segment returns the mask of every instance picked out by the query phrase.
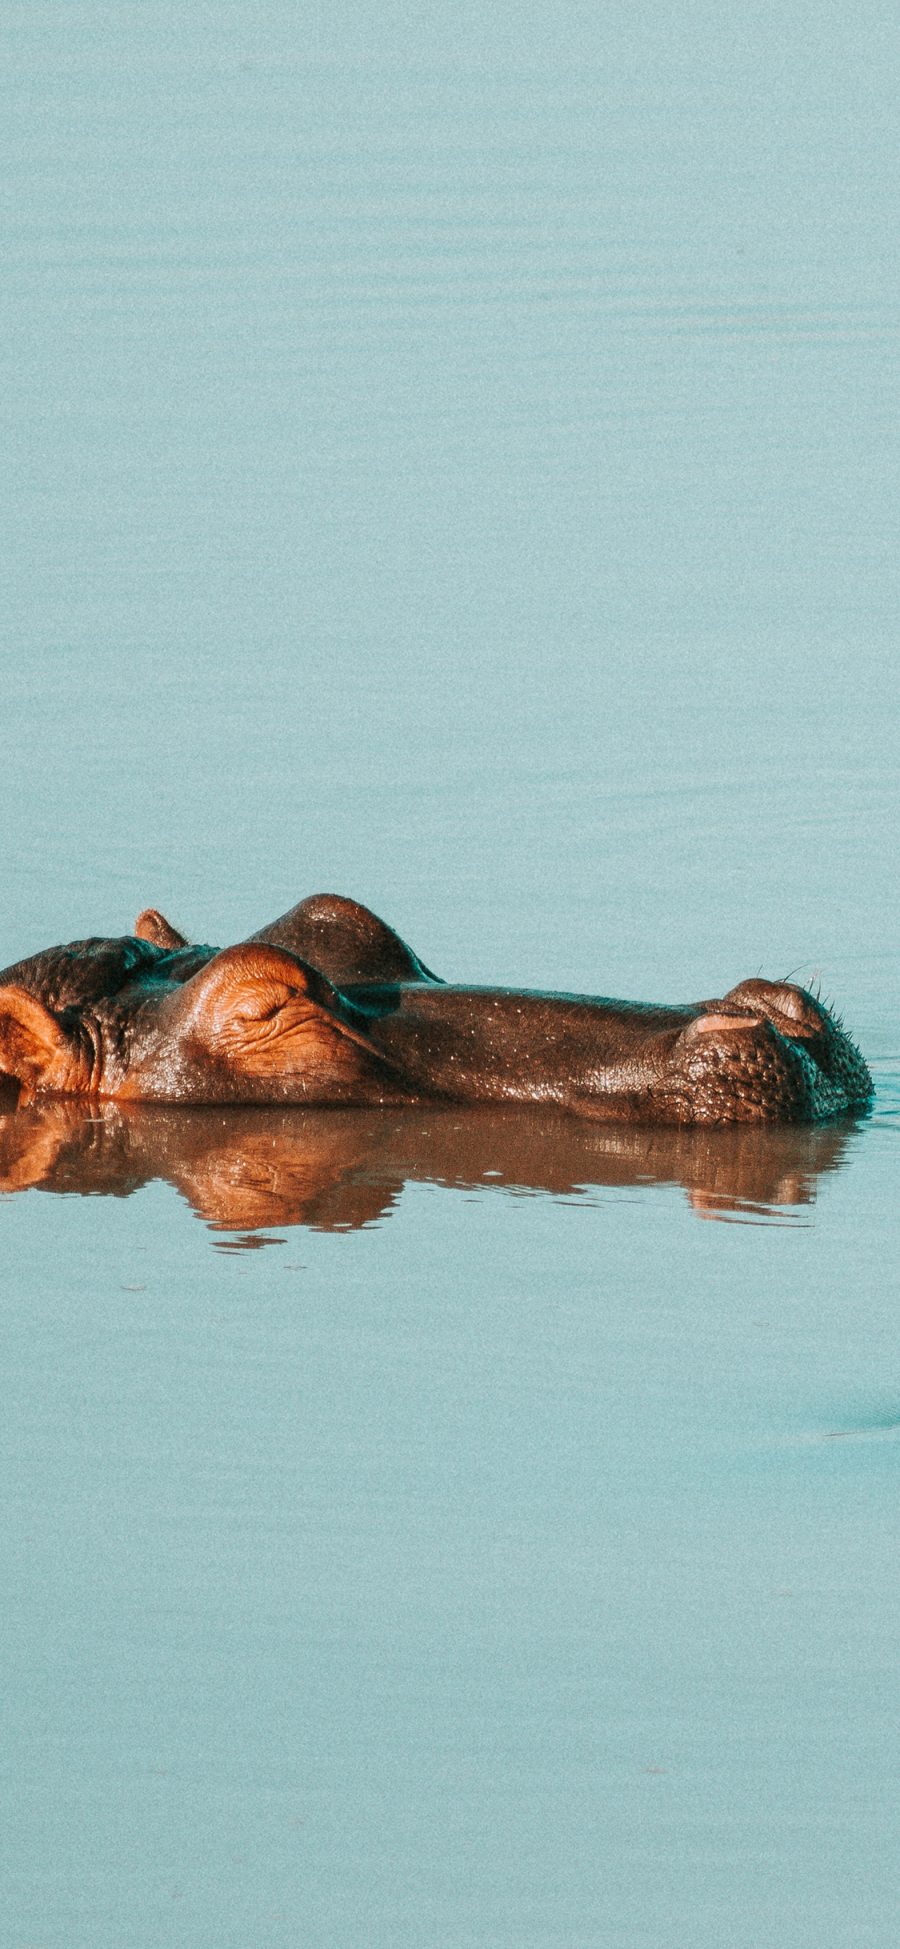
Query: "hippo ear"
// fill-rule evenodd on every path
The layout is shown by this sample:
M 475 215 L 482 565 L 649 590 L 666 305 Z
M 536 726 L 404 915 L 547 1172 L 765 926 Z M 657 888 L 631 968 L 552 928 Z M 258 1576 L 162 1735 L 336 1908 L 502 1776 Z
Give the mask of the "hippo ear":
M 20 1102 L 28 1102 L 39 1089 L 65 1089 L 71 1086 L 72 1048 L 59 1022 L 40 1001 L 26 990 L 13 985 L 0 988 L 0 1073 L 13 1078 L 20 1086 Z
M 365 1017 L 316 969 L 287 952 L 255 941 L 222 951 L 181 989 L 181 1002 L 188 1010 L 192 1029 L 209 1051 L 246 1075 L 275 1076 L 334 1055 L 340 1042 L 355 1044 L 376 1056 L 380 1053 L 367 1037 Z
M 186 937 L 173 927 L 158 910 L 149 908 L 141 911 L 134 923 L 134 937 L 145 940 L 166 950 L 177 950 L 189 945 Z

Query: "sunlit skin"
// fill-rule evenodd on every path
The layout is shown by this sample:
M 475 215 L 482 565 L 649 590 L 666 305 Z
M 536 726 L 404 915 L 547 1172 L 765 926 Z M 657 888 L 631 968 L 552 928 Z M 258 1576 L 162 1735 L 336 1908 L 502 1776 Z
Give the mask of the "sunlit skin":
M 0 975 L 0 1069 L 23 1106 L 46 1094 L 185 1104 L 246 1103 L 384 1106 L 435 1101 L 475 1104 L 531 1103 L 598 1120 L 690 1124 L 814 1121 L 866 1106 L 873 1086 L 865 1063 L 837 1020 L 808 992 L 787 982 L 744 981 L 717 999 L 671 1007 L 525 990 L 453 986 L 438 979 L 391 929 L 354 901 L 316 895 L 246 941 L 223 950 L 192 945 L 154 908 L 141 913 L 132 936 L 76 942 L 17 963 Z

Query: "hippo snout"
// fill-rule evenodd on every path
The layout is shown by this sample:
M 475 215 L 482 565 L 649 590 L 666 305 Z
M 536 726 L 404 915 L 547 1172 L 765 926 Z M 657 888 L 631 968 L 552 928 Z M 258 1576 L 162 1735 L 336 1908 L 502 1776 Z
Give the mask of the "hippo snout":
M 872 1087 L 869 1073 L 857 1050 L 817 999 L 798 986 L 755 978 L 742 982 L 692 1020 L 676 1040 L 673 1065 L 688 1092 L 694 1118 L 705 1122 L 770 1120 L 807 1121 L 835 1115 L 867 1100 Z

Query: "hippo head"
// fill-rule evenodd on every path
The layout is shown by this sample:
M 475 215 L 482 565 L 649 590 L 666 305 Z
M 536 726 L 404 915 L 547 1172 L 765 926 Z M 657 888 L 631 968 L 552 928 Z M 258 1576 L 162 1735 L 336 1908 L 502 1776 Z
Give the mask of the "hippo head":
M 754 977 L 714 1001 L 668 1006 L 521 990 L 458 987 L 440 982 L 378 917 L 333 896 L 313 896 L 267 929 L 234 947 L 191 946 L 155 909 L 144 910 L 131 937 L 80 941 L 19 962 L 0 975 L 0 1077 L 22 1105 L 47 1094 L 189 1104 L 394 1104 L 438 1100 L 475 1104 L 529 1102 L 597 1119 L 674 1124 L 820 1120 L 866 1106 L 873 1090 L 867 1067 L 839 1021 L 803 988 Z
M 378 1077 L 384 1066 L 366 1034 L 364 1019 L 321 973 L 284 949 L 253 941 L 217 953 L 209 948 L 168 948 L 133 936 L 117 940 L 91 940 L 52 950 L 8 969 L 0 986 L 0 1073 L 18 1088 L 20 1105 L 43 1093 L 189 1102 L 338 1101 L 348 1095 L 381 1100 Z

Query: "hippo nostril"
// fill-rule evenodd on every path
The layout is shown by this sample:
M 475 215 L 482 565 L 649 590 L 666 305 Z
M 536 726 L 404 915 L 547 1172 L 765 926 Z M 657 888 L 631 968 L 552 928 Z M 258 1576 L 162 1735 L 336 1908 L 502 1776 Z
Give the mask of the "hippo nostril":
M 791 984 L 779 984 L 772 999 L 779 1013 L 795 1024 L 800 1032 L 808 1033 L 817 1031 L 823 1026 L 824 1016 L 822 1009 L 805 991 Z
M 758 1031 L 760 1027 L 760 1019 L 758 1015 L 744 1016 L 737 1014 L 707 1012 L 694 1019 L 683 1032 L 681 1040 L 688 1042 L 698 1040 L 704 1036 L 717 1034 L 744 1033 L 748 1031 Z
M 793 983 L 776 983 L 757 978 L 741 983 L 724 998 L 727 1003 L 756 1009 L 762 1018 L 770 1020 L 784 1034 L 803 1037 L 820 1034 L 827 1023 L 827 1014 L 808 992 Z

